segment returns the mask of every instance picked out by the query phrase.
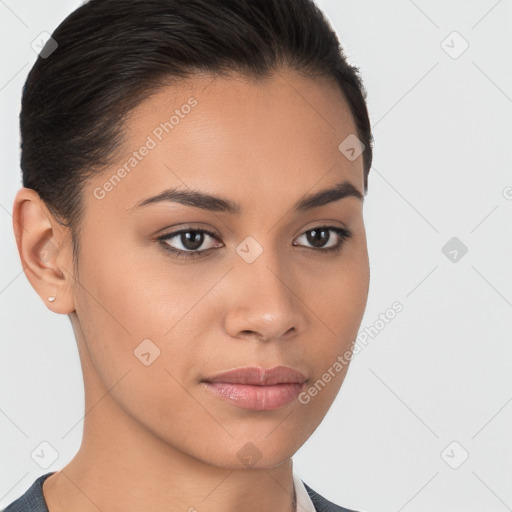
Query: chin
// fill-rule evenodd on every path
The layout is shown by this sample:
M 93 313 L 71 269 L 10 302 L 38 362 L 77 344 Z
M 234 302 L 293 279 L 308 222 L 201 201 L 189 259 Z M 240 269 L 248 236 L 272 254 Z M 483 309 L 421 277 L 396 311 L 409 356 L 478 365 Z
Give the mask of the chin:
M 200 453 L 195 454 L 191 454 L 203 462 L 220 468 L 233 470 L 248 469 L 270 469 L 275 468 L 289 461 L 299 447 L 295 446 L 287 445 L 276 437 L 275 442 L 271 442 L 255 439 L 255 440 L 235 438 L 228 444 L 223 444 L 217 443 L 213 446 L 204 447 L 204 449 L 200 449 Z

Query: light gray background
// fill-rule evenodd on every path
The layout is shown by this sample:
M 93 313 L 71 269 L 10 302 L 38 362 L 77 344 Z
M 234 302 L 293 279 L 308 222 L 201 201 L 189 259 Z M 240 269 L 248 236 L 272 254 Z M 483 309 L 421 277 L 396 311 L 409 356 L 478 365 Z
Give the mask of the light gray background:
M 360 67 L 368 93 L 368 103 L 376 143 L 365 208 L 371 269 L 370 296 L 360 332 L 373 326 L 378 331 L 354 360 L 338 398 L 322 424 L 295 457 L 294 469 L 314 490 L 347 507 L 368 511 L 512 511 L 512 342 L 511 144 L 512 140 L 511 0 L 429 2 L 406 0 L 318 0 L 337 31 L 351 62 Z M 24 277 L 12 234 L 11 203 L 20 185 L 18 123 L 21 88 L 36 56 L 30 44 L 42 31 L 51 32 L 80 2 L 67 0 L 47 2 L 0 0 L 0 44 L 2 51 L 0 87 L 1 123 L 0 229 L 1 239 L 0 292 L 0 509 L 25 491 L 38 475 L 62 468 L 78 450 L 82 434 L 83 388 L 76 346 L 68 318 L 50 313 Z M 31 452 L 46 440 L 60 453 L 53 465 L 43 469 L 31 458 Z M 441 249 L 456 236 L 469 250 L 454 263 Z M 404 310 L 382 328 L 378 317 L 399 300 Z M 465 40 L 470 46 L 459 56 Z

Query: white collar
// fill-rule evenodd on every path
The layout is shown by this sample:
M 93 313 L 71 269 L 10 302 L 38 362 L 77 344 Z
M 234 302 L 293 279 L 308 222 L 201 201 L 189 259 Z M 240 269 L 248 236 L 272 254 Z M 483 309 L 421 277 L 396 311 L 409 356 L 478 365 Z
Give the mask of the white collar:
M 293 472 L 293 479 L 295 487 L 296 494 L 297 500 L 297 505 L 296 512 L 317 512 L 312 501 L 301 479 Z

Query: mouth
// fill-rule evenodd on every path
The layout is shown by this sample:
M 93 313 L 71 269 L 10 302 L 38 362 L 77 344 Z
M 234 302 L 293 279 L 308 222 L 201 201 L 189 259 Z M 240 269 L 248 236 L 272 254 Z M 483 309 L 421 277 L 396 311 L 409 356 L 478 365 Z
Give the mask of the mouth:
M 251 410 L 275 410 L 295 400 L 305 386 L 307 379 L 304 375 L 296 370 L 285 366 L 277 366 L 270 369 L 266 369 L 259 367 L 249 367 L 237 368 L 202 380 L 208 390 L 218 397 L 228 401 L 241 408 Z

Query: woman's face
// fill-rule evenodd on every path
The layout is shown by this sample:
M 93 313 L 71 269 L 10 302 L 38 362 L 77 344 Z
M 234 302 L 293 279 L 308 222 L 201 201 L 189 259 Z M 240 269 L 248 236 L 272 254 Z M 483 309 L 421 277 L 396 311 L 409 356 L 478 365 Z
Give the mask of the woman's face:
M 366 305 L 369 282 L 369 268 L 363 212 L 363 158 L 347 148 L 357 130 L 348 108 L 336 86 L 324 79 L 309 79 L 283 69 L 268 82 L 252 83 L 237 77 L 215 78 L 198 75 L 178 86 L 162 88 L 137 107 L 126 120 L 126 138 L 116 164 L 86 182 L 84 190 L 85 214 L 80 236 L 79 275 L 72 291 L 76 316 L 72 315 L 75 331 L 82 342 L 81 355 L 87 392 L 100 397 L 107 390 L 119 421 L 132 422 L 170 447 L 213 465 L 227 467 L 273 467 L 289 459 L 315 430 L 333 402 L 346 373 L 349 352 L 356 337 Z M 260 378 L 264 369 L 287 366 L 304 377 L 276 371 L 275 380 L 259 387 L 250 378 Z M 256 367 L 251 374 L 214 379 L 218 374 L 242 367 Z M 90 413 L 85 419 L 104 430 L 119 428 Z M 310 201 L 306 199 L 328 189 L 339 190 Z M 344 240 L 343 229 L 352 235 Z

